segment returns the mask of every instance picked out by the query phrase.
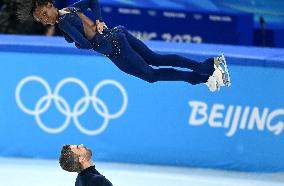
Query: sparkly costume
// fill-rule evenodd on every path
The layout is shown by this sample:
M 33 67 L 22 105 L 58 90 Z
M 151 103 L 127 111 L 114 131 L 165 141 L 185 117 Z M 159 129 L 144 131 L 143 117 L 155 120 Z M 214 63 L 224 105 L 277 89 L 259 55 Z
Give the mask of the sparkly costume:
M 97 18 L 102 21 L 100 10 L 97 0 L 82 0 L 67 8 L 72 12 L 63 15 L 59 17 L 58 27 L 63 31 L 64 38 L 69 42 L 75 42 L 76 47 L 82 49 L 92 49 L 108 57 L 118 68 L 127 73 L 152 83 L 158 81 L 184 81 L 193 84 L 205 83 L 214 71 L 214 58 L 210 58 L 201 63 L 189 59 L 175 54 L 162 55 L 154 52 L 147 47 L 144 43 L 130 34 L 125 27 L 119 26 L 112 29 L 105 29 L 102 34 L 97 33 L 92 39 L 88 40 L 85 36 L 83 24 L 80 18 L 77 14 L 77 12 L 85 11 L 86 9 L 91 8 Z M 192 71 L 184 71 L 169 67 L 178 67 L 190 69 Z M 153 65 L 158 67 L 165 66 L 164 68 L 152 68 Z

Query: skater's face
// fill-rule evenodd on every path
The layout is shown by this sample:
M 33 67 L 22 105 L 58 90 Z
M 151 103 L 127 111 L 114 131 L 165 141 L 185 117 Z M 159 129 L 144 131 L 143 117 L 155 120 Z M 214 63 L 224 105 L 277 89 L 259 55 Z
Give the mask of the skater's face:
M 35 10 L 33 15 L 36 20 L 44 24 L 52 25 L 56 24 L 58 17 L 58 12 L 57 8 L 55 8 L 53 4 L 49 2 L 47 3 L 49 4 L 41 6 L 37 6 Z
M 70 146 L 71 150 L 72 152 L 73 150 L 73 153 L 79 157 L 79 161 L 89 161 L 91 159 L 92 155 L 92 151 L 84 146 L 83 144 L 79 145 L 72 145 Z

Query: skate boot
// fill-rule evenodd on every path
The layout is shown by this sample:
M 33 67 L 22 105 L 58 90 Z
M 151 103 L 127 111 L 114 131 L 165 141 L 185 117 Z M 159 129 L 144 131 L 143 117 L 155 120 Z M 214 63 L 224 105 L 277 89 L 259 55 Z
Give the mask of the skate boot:
M 224 78 L 224 72 L 220 67 L 221 62 L 220 61 L 218 58 L 214 58 L 214 68 L 215 70 L 212 75 L 213 77 L 217 82 L 219 86 L 225 86 L 223 76 Z
M 208 79 L 206 83 L 205 83 L 211 92 L 215 92 L 217 89 L 219 91 L 220 90 L 220 86 L 217 81 L 212 74 Z

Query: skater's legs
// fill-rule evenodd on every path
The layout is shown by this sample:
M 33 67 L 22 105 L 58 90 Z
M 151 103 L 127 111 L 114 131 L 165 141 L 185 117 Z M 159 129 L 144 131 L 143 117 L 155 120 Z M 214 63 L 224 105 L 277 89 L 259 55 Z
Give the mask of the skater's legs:
M 214 70 L 214 58 L 210 58 L 205 61 L 202 63 L 197 62 L 179 55 L 173 54 L 162 55 L 154 52 L 146 46 L 143 42 L 132 35 L 125 29 L 124 28 L 124 32 L 129 43 L 134 50 L 150 65 L 157 66 L 168 66 L 186 68 L 190 69 L 198 73 L 203 74 L 212 75 Z
M 127 73 L 135 76 L 152 83 L 158 81 L 184 81 L 193 84 L 205 83 L 209 77 L 208 75 L 201 75 L 195 72 L 191 72 L 178 70 L 170 68 L 167 68 L 155 69 L 148 65 L 144 59 L 129 45 L 128 41 L 125 37 L 120 39 L 122 49 L 121 52 L 121 56 L 118 58 L 112 60 L 118 68 Z

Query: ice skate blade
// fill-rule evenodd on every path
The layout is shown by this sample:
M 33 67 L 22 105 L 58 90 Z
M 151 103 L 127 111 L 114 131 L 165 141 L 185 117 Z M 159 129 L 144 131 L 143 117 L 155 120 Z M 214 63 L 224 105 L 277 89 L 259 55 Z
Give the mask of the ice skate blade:
M 221 56 L 222 60 L 222 63 L 221 63 L 224 69 L 226 82 L 225 83 L 224 82 L 225 86 L 230 87 L 231 85 L 231 79 L 227 63 L 223 52 Z

